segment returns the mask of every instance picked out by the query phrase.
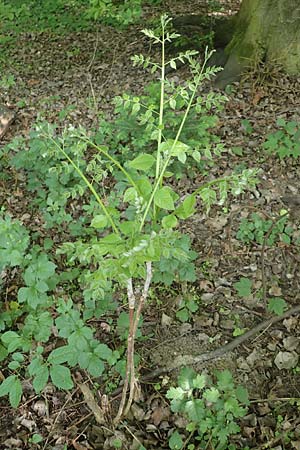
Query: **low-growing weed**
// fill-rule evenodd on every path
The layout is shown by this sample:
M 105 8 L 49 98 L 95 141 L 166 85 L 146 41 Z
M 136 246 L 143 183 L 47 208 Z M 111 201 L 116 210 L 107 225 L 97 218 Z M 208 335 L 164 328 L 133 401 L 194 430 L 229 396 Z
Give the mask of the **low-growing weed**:
M 189 438 L 184 442 L 179 432 L 175 431 L 171 436 L 169 440 L 169 447 L 172 449 L 178 449 L 187 448 L 192 449 L 199 448 L 215 448 L 221 450 L 237 448 L 229 442 L 231 436 L 239 433 L 240 429 L 238 423 L 238 419 L 242 418 L 247 413 L 247 409 L 249 402 L 247 390 L 241 386 L 235 386 L 232 375 L 228 370 L 215 373 L 214 379 L 203 373 L 198 375 L 193 369 L 187 368 L 183 368 L 178 378 L 178 386 L 170 388 L 167 392 L 166 397 L 171 400 L 171 410 L 187 418 L 188 422 L 186 429 L 190 434 Z
M 263 144 L 263 148 L 267 150 L 268 153 L 277 155 L 281 159 L 289 157 L 298 158 L 300 154 L 300 128 L 299 123 L 295 121 L 291 121 L 287 122 L 284 119 L 280 118 L 277 121 L 277 125 L 280 129 L 274 133 L 269 134 Z
M 291 244 L 291 238 L 293 233 L 293 229 L 288 223 L 288 217 L 286 216 L 282 217 L 274 226 L 272 219 L 266 219 L 262 217 L 257 213 L 251 213 L 250 220 L 244 217 L 241 221 L 236 237 L 245 243 L 255 242 L 261 245 L 263 243 L 264 239 L 271 227 L 272 227 L 271 233 L 266 240 L 266 244 L 270 247 L 280 240 L 287 244 Z
M 248 297 L 253 294 L 252 285 L 252 281 L 248 278 L 243 277 L 233 285 L 236 290 L 239 297 L 243 298 Z M 267 302 L 267 308 L 269 312 L 277 315 L 281 315 L 287 308 L 287 304 L 285 300 L 280 297 L 270 297 Z M 262 294 L 258 293 L 258 298 Z
M 154 4 L 160 3 L 162 0 L 149 0 L 146 2 L 142 0 L 124 0 L 117 2 L 110 0 L 90 0 L 90 5 L 87 12 L 88 17 L 92 17 L 94 20 L 98 20 L 103 23 L 121 28 L 128 26 L 130 24 L 138 22 L 141 16 L 142 12 L 143 3 Z

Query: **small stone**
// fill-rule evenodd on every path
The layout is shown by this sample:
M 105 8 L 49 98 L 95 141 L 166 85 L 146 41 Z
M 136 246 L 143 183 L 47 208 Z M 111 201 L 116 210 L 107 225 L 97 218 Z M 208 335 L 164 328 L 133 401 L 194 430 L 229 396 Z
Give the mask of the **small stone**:
M 296 350 L 297 346 L 298 347 L 300 339 L 294 336 L 290 336 L 288 337 L 283 339 L 283 345 L 286 350 L 290 352 Z
M 235 322 L 233 320 L 227 319 L 225 319 L 220 321 L 220 327 L 227 330 L 231 330 L 234 329 L 235 325 Z
M 276 357 L 274 361 L 275 364 L 279 370 L 286 369 L 291 369 L 297 366 L 297 365 L 299 358 L 298 354 L 294 352 L 279 352 Z
M 171 317 L 163 313 L 161 319 L 161 325 L 164 326 L 170 326 L 172 324 L 173 320 Z

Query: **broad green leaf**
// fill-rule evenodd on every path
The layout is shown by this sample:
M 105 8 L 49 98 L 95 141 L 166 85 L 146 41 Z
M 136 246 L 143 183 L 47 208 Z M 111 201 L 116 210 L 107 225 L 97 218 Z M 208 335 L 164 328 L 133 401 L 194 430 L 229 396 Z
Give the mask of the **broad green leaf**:
M 242 277 L 238 282 L 234 283 L 234 286 L 237 291 L 239 296 L 242 297 L 247 297 L 252 294 L 251 293 L 252 283 L 250 279 Z
M 8 332 L 4 332 L 1 337 L 1 341 L 7 346 L 12 342 L 21 338 L 20 337 L 15 331 L 6 331 Z
M 79 352 L 78 358 L 78 362 L 79 366 L 83 369 L 86 369 L 88 367 L 89 361 L 91 357 L 92 353 L 90 352 L 85 351 L 83 352 Z
M 94 350 L 94 352 L 97 356 L 106 361 L 110 359 L 112 355 L 112 350 L 105 344 L 99 344 Z
M 11 375 L 8 377 L 1 383 L 0 388 L 0 397 L 7 395 L 10 391 L 15 383 L 16 375 Z
M 9 399 L 10 403 L 13 408 L 17 408 L 20 402 L 22 394 L 22 386 L 20 381 L 19 378 L 16 377 L 10 389 L 9 395 Z
M 108 220 L 106 216 L 104 215 L 97 215 L 92 219 L 91 226 L 92 227 L 98 229 L 102 229 L 106 227 L 108 222 Z
M 103 372 L 105 368 L 103 361 L 96 355 L 95 354 L 91 356 L 87 369 L 91 375 L 95 377 L 99 377 Z
M 125 191 L 124 195 L 123 200 L 126 204 L 126 202 L 133 204 L 134 204 L 138 196 L 136 189 L 134 187 L 130 187 Z
M 68 345 L 64 345 L 55 349 L 50 353 L 48 357 L 48 361 L 50 364 L 54 364 L 54 365 L 63 363 L 69 361 L 70 358 L 72 358 L 74 352 L 77 352 L 77 350 Z
M 169 448 L 172 450 L 179 450 L 183 448 L 183 440 L 181 436 L 178 431 L 175 431 L 171 436 L 169 440 Z
M 285 300 L 279 297 L 273 297 L 275 298 L 270 298 L 268 302 L 268 309 L 271 313 L 275 313 L 277 315 L 282 315 L 287 308 L 287 304 Z
M 61 365 L 52 365 L 50 369 L 50 376 L 52 381 L 54 385 L 60 389 L 65 389 L 67 390 L 72 388 L 73 386 L 73 382 L 71 376 L 70 370 L 66 367 Z
M 177 218 L 173 215 L 166 215 L 168 216 L 164 216 L 162 220 L 162 224 L 163 228 L 167 229 L 171 229 L 176 227 L 178 223 L 178 222 Z
M 218 382 L 217 384 L 219 389 L 224 390 L 232 389 L 234 385 L 233 382 L 233 377 L 231 372 L 227 369 L 225 370 L 216 372 L 216 375 Z
M 14 371 L 20 368 L 20 363 L 17 361 L 12 361 L 8 364 L 8 368 L 13 371 Z
M 195 207 L 196 199 L 194 195 L 190 195 L 186 197 L 182 203 L 175 211 L 176 216 L 180 218 L 181 219 L 186 219 L 192 215 L 194 214 L 195 210 L 194 205 Z
M 149 196 L 152 190 L 152 186 L 150 181 L 149 180 L 145 175 L 138 180 L 136 181 L 136 185 L 137 185 L 143 198 L 147 199 Z
M 187 309 L 188 308 L 182 308 L 176 312 L 176 318 L 180 320 L 182 322 L 187 322 L 189 319 L 189 313 Z
M 48 381 L 49 375 L 49 370 L 47 366 L 48 365 L 43 364 L 35 374 L 34 378 L 33 379 L 33 386 L 36 393 L 38 393 L 42 391 L 46 385 Z
M 237 386 L 236 391 L 235 389 L 237 399 L 243 404 L 247 406 L 251 405 L 250 404 L 248 392 L 248 390 L 242 386 Z
M 4 358 L 5 360 L 8 354 L 7 350 L 4 346 L 0 344 L 0 362 L 4 360 Z
M 169 187 L 165 186 L 164 186 L 157 191 L 154 197 L 154 199 L 155 205 L 162 209 L 169 210 L 174 210 L 174 203 L 172 195 L 172 191 Z
M 169 104 L 171 108 L 171 109 L 175 110 L 176 108 L 176 101 L 172 96 L 169 100 Z
M 147 171 L 148 170 L 152 167 L 155 162 L 155 159 L 152 155 L 148 154 L 144 154 L 142 153 L 133 160 L 128 163 L 129 166 L 137 170 Z

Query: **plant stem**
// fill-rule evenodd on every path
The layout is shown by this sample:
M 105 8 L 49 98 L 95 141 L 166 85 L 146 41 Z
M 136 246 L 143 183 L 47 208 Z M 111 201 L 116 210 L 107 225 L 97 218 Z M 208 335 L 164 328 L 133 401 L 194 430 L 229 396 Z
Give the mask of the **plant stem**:
M 101 147 L 97 145 L 85 137 L 79 136 L 79 138 L 88 144 L 96 149 L 105 156 L 117 166 L 122 172 L 126 177 L 131 185 L 135 188 L 137 192 L 141 195 L 140 189 L 139 188 L 134 181 L 130 175 L 119 162 Z
M 74 168 L 76 171 L 84 181 L 94 196 L 101 207 L 104 213 L 111 225 L 114 231 L 117 235 L 121 235 L 111 215 L 108 211 L 106 207 L 95 189 L 93 186 L 81 170 L 73 160 L 69 156 L 65 151 L 55 140 L 52 136 L 46 136 L 48 137 L 71 164 Z

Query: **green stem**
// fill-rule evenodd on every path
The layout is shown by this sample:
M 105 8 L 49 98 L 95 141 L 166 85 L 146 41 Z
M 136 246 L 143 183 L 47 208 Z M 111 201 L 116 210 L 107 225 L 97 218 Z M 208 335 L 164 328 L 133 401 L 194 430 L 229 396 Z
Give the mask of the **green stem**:
M 117 235 L 121 235 L 111 215 L 108 211 L 106 207 L 98 194 L 92 185 L 84 174 L 81 170 L 69 156 L 61 146 L 51 137 L 50 138 L 51 140 L 59 150 L 71 164 L 74 168 L 76 171 L 84 181 L 94 196 L 101 207 L 104 213 L 112 227 L 112 228 Z
M 162 47 L 162 56 L 161 75 L 160 104 L 159 113 L 158 136 L 157 148 L 156 169 L 156 177 L 154 178 L 158 179 L 159 178 L 160 166 L 160 161 L 161 157 L 160 153 L 160 149 L 162 138 L 163 123 L 164 105 L 164 101 L 165 79 L 165 29 L 163 24 L 162 29 L 162 39 L 161 43 Z
M 133 179 L 130 175 L 118 161 L 102 148 L 97 145 L 88 139 L 89 138 L 79 136 L 79 138 L 88 144 L 96 149 L 105 156 L 116 165 L 119 169 L 124 174 L 131 185 L 135 188 L 138 193 L 142 196 L 142 195 L 139 188 Z
M 175 139 L 171 148 L 170 153 L 163 166 L 160 173 L 156 179 L 156 181 L 153 190 L 142 218 L 140 226 L 139 231 L 141 231 L 144 225 L 152 203 L 155 195 L 163 179 L 164 174 L 169 164 L 172 157 L 172 152 L 176 145 L 178 141 L 185 123 L 190 110 L 192 105 L 199 85 L 201 81 L 201 77 L 205 67 L 207 61 L 207 57 L 206 57 L 203 64 L 200 72 L 195 83 L 195 88 L 192 94 L 184 115 L 176 135 Z

